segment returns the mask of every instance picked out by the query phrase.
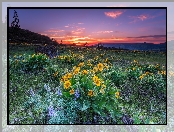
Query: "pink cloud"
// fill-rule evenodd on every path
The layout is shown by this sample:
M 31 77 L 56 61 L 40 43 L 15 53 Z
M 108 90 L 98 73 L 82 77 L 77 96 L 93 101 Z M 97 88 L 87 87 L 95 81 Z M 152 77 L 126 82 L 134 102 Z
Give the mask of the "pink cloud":
M 39 34 L 47 36 L 48 34 L 41 33 Z
M 97 32 L 92 32 L 95 33 L 112 33 L 114 31 L 99 31 Z
M 56 30 L 48 30 L 44 32 L 63 32 L 65 30 L 58 30 L 54 29 Z
M 80 24 L 85 24 L 83 23 L 77 23 Z
M 66 27 L 70 27 L 68 26 L 63 26 Z
M 145 15 L 140 15 L 138 18 L 143 21 L 143 20 L 147 19 L 147 16 Z
M 157 16 L 153 16 L 146 14 L 141 14 L 143 15 L 133 16 L 129 16 L 129 18 L 133 19 L 133 21 L 129 23 L 134 23 L 138 21 L 143 21 L 147 19 L 151 19 Z
M 70 34 L 74 35 L 78 35 L 84 33 L 85 28 L 79 28 L 70 32 L 72 33 Z
M 64 39 L 66 37 L 64 36 L 56 36 L 52 35 L 54 36 L 50 36 L 51 38 L 60 39 Z
M 116 18 L 120 16 L 123 12 L 124 11 L 113 11 L 111 12 L 104 12 L 106 16 L 110 17 L 115 19 Z

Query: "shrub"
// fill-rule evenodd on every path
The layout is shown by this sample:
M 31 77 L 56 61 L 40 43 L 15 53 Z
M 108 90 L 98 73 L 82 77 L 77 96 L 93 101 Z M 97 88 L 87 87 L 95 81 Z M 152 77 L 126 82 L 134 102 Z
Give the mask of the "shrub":
M 35 72 L 42 71 L 48 64 L 49 66 L 49 59 L 46 55 L 40 54 L 34 54 L 32 55 L 24 56 L 24 59 L 22 60 L 20 60 L 20 66 L 22 70 L 28 73 L 29 72 Z

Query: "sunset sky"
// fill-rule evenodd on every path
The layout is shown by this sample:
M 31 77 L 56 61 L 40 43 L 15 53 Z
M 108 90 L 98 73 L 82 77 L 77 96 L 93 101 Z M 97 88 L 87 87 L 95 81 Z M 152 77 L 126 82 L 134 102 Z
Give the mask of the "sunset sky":
M 27 29 L 33 32 L 39 33 L 48 36 L 57 40 L 57 42 L 63 41 L 63 43 L 69 44 L 75 43 L 79 44 L 83 44 L 87 42 L 89 44 L 95 44 L 100 42 L 103 43 L 137 43 L 146 42 L 153 43 L 157 44 L 166 42 L 166 9 L 130 9 L 123 8 L 125 9 L 15 9 L 17 12 L 20 21 L 20 25 L 22 29 Z M 14 9 L 9 9 L 9 25 L 11 25 L 12 20 L 13 22 Z

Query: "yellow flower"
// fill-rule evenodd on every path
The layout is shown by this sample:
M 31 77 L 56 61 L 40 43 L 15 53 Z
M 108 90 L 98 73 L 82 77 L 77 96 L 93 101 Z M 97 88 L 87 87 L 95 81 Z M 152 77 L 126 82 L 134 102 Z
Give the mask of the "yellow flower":
M 80 62 L 78 66 L 80 67 L 84 65 L 84 62 L 81 62 L 81 64 Z
M 65 74 L 62 78 L 63 81 L 67 81 L 68 79 L 66 75 Z
M 87 70 L 83 70 L 82 73 L 84 74 L 88 74 L 88 71 Z
M 118 92 L 115 93 L 116 98 L 119 98 L 120 93 Z
M 72 78 L 72 73 L 69 73 L 67 74 L 68 78 Z
M 142 74 L 143 77 L 147 76 L 145 75 L 147 74 Z
M 90 61 L 89 59 L 87 62 L 88 67 L 89 66 L 93 66 L 92 65 Z
M 97 66 L 96 68 L 95 66 L 93 69 L 94 72 L 97 72 L 98 70 Z
M 71 89 L 70 91 L 70 95 L 74 94 L 74 89 Z
M 59 56 L 59 59 L 63 59 L 63 56 Z
M 93 94 L 93 90 L 89 90 L 88 95 L 89 96 L 91 96 L 92 97 L 94 93 Z
M 107 87 L 106 86 L 105 84 L 102 84 L 102 87 L 103 89 Z
M 108 60 L 108 58 L 106 58 L 105 61 L 106 63 Z
M 91 63 L 89 59 L 87 62 L 87 63 Z
M 66 56 L 62 57 L 65 59 L 68 57 Z
M 162 76 L 163 75 L 166 75 L 166 71 L 161 71 Z
M 104 88 L 101 88 L 100 91 L 100 93 L 104 94 L 105 93 Z
M 56 77 L 58 73 L 58 71 L 56 71 L 53 76 Z
M 80 70 L 80 67 L 78 67 L 74 70 L 74 74 L 78 74 Z
M 104 66 L 102 65 L 104 64 L 100 63 L 97 65 L 99 70 L 102 71 Z
M 94 76 L 93 79 L 94 83 L 98 78 L 97 76 Z
M 98 86 L 102 85 L 101 84 L 100 79 L 96 79 L 95 84 Z
M 90 63 L 86 64 L 89 66 L 92 66 L 92 64 Z
M 107 63 L 103 63 L 104 66 L 107 70 L 108 68 Z
M 71 82 L 68 80 L 69 81 L 65 81 L 64 86 L 65 89 L 67 89 L 71 86 Z
M 149 73 L 148 70 L 145 74 L 146 75 L 150 74 Z
M 139 78 L 142 80 L 143 79 L 143 75 L 142 74 Z
M 90 70 L 91 73 L 96 73 L 92 70 Z
M 35 55 L 34 53 L 32 56 L 32 59 Z
M 138 61 L 134 60 L 134 64 L 135 63 Z
M 133 70 L 137 69 L 133 67 Z
M 76 68 L 76 66 L 74 66 L 73 69 L 74 71 Z

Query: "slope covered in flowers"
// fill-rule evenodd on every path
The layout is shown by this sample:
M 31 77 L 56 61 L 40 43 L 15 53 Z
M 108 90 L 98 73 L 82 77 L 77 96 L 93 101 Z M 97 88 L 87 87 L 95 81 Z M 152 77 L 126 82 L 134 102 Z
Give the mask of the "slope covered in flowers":
M 52 59 L 42 54 L 34 54 L 31 46 L 30 50 L 26 52 L 25 47 L 20 47 L 21 49 L 10 51 L 9 62 L 9 123 L 14 124 L 142 124 L 148 124 L 152 123 L 159 124 L 166 124 L 166 53 L 162 52 L 111 50 L 91 48 L 65 47 L 61 47 L 59 50 L 63 51 L 59 56 Z

